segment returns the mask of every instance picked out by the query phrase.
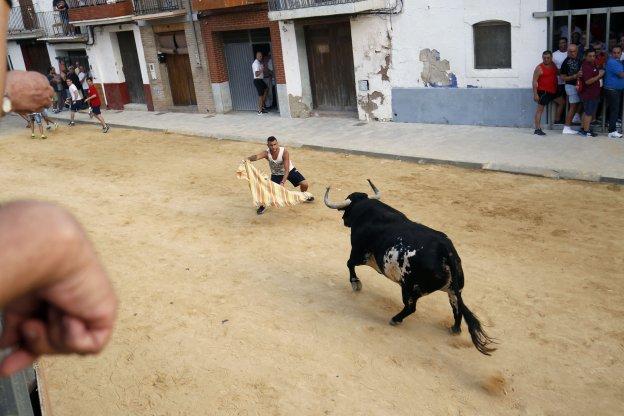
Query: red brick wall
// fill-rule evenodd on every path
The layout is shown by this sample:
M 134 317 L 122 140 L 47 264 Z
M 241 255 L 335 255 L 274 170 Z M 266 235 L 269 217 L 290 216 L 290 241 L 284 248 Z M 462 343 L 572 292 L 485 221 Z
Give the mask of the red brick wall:
M 281 45 L 281 41 L 278 22 L 269 21 L 267 8 L 265 4 L 264 6 L 215 14 L 210 15 L 201 19 L 201 30 L 206 49 L 212 83 L 220 83 L 228 80 L 227 70 L 222 39 L 219 32 L 227 31 L 270 28 L 271 50 L 277 84 L 285 84 L 285 78 Z
M 69 20 L 72 22 L 108 18 L 131 15 L 133 14 L 132 0 L 126 0 L 116 3 L 82 7 L 69 9 Z
M 220 9 L 230 7 L 236 7 L 254 4 L 263 3 L 267 3 L 267 0 L 193 0 L 192 3 L 193 10 L 197 11 L 215 9 Z

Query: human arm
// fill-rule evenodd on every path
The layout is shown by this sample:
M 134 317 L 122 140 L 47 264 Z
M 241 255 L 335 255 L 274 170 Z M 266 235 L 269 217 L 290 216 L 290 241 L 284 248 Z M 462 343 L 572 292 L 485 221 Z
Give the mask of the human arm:
M 97 97 L 97 95 L 95 94 L 93 94 L 91 95 L 85 99 L 85 102 L 88 102 L 93 99 Z
M 34 201 L 19 201 L 0 206 L 0 307 L 3 311 L 3 331 L 0 337 L 0 348 L 13 348 L 0 364 L 0 376 L 9 375 L 27 366 L 42 354 L 97 353 L 105 346 L 111 335 L 116 312 L 117 302 L 111 284 L 86 235 L 79 223 L 65 210 L 52 204 Z
M 582 76 L 582 72 L 580 69 L 577 73 L 570 75 L 566 75 L 569 70 L 569 63 L 567 57 L 562 64 L 562 65 L 559 72 L 560 75 L 564 81 L 572 81 L 577 79 Z
M 290 160 L 288 150 L 284 149 L 283 157 L 284 171 L 285 172 L 281 181 L 280 185 L 282 185 L 283 186 L 286 182 L 288 178 L 290 169 Z
M 598 73 L 599 71 L 598 75 L 595 76 L 587 79 L 584 79 L 585 84 L 589 85 L 593 84 L 603 77 L 605 72 L 604 70 L 599 70 Z
M 247 159 L 248 160 L 253 162 L 254 161 L 262 159 L 267 158 L 267 151 L 262 151 L 264 152 L 258 153 L 259 154 L 249 156 Z
M 533 75 L 533 79 L 532 84 L 534 101 L 537 102 L 539 101 L 539 97 L 537 92 L 538 84 L 538 78 L 542 75 L 542 71 L 539 65 L 535 68 Z

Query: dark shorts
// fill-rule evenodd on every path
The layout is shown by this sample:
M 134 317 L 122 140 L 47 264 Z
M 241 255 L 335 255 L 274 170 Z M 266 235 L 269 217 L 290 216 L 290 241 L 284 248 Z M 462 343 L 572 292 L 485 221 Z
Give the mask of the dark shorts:
M 71 111 L 76 112 L 83 108 L 83 104 L 82 100 L 78 100 L 74 102 L 72 102 L 70 109 L 71 107 Z
M 100 106 L 91 106 L 91 107 L 93 114 L 98 115 L 102 114 L 101 113 L 101 111 Z
M 538 90 L 537 93 L 539 97 L 539 99 L 538 103 L 541 105 L 545 106 L 547 105 L 558 97 L 556 92 L 555 94 L 543 91 Z
M 258 94 L 258 96 L 262 96 L 268 87 L 267 86 L 263 79 L 254 79 L 254 86 L 256 87 Z
M 288 176 L 288 180 L 293 186 L 298 187 L 301 182 L 305 180 L 304 176 L 295 168 L 290 171 Z M 278 184 L 282 181 L 283 177 L 283 175 L 271 175 L 271 181 Z
M 565 84 L 558 84 L 556 96 L 559 97 L 565 97 Z
M 591 99 L 589 100 L 582 100 L 583 104 L 583 111 L 585 115 L 591 116 L 595 115 L 596 112 L 598 107 L 599 101 L 599 99 Z

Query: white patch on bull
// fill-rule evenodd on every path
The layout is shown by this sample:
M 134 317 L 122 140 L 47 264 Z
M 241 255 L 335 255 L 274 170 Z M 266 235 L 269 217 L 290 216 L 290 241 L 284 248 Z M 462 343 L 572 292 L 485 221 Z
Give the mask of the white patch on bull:
M 403 260 L 402 264 L 399 264 L 400 251 L 401 247 L 394 246 L 389 249 L 384 256 L 383 273 L 386 277 L 395 282 L 400 284 L 403 280 L 405 275 L 409 272 L 409 259 L 416 254 L 418 250 L 408 251 L 403 251 Z
M 369 266 L 381 274 L 382 273 L 376 261 L 375 257 L 373 253 L 367 253 L 365 257 L 365 265 Z

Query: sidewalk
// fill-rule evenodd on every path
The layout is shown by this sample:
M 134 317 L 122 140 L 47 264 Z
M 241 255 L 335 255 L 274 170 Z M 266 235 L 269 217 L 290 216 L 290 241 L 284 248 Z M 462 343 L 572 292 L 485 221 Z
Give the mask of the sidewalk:
M 318 117 L 305 119 L 286 119 L 273 114 L 258 116 L 254 113 L 236 113 L 216 115 L 109 110 L 102 113 L 111 127 L 141 128 L 222 139 L 263 142 L 272 134 L 288 145 L 400 159 L 420 163 L 441 163 L 473 168 L 526 174 L 557 178 L 624 183 L 624 140 L 609 139 L 605 136 L 589 139 L 578 136 L 564 136 L 558 131 L 546 131 L 546 137 L 532 135 L 533 129 L 400 123 L 362 122 L 356 119 Z M 77 121 L 92 122 L 85 114 L 77 114 Z M 69 119 L 69 111 L 54 115 L 59 118 Z

